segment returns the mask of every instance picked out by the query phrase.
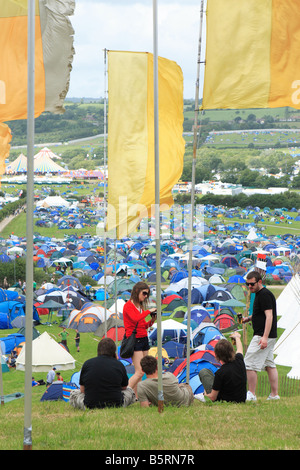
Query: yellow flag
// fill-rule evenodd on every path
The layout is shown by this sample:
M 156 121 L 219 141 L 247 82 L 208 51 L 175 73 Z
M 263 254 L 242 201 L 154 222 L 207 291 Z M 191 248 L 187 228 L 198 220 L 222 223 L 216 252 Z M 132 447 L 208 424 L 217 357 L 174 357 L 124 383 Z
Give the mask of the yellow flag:
M 75 0 L 51 0 L 36 0 L 35 37 L 35 117 L 39 116 L 43 111 L 63 112 L 63 102 L 69 87 L 69 79 L 74 50 L 73 49 L 73 36 L 74 32 L 68 17 L 74 12 Z M 0 0 L 0 122 L 27 118 L 27 38 L 28 34 L 27 19 L 27 0 Z
M 155 203 L 154 95 L 153 60 L 153 55 L 149 53 L 108 51 L 108 197 L 107 230 L 117 229 L 117 238 L 123 238 L 134 231 L 143 217 L 150 215 Z M 169 207 L 173 205 L 172 189 L 179 179 L 182 173 L 185 144 L 183 137 L 183 76 L 182 71 L 176 63 L 167 59 L 159 57 L 158 62 L 159 88 L 159 174 L 160 204 Z
M 272 108 L 289 106 L 300 109 L 300 0 L 207 0 L 206 59 L 202 109 L 229 108 Z

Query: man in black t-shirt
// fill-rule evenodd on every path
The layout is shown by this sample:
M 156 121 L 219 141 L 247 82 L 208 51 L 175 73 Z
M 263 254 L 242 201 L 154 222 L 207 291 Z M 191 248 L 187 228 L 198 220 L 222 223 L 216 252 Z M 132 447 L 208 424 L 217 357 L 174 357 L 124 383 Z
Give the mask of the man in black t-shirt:
M 249 390 L 247 394 L 247 400 L 256 400 L 255 394 L 257 382 L 257 372 L 263 370 L 267 371 L 271 389 L 271 393 L 267 399 L 279 399 L 278 390 L 278 374 L 274 360 L 273 352 L 277 336 L 277 323 L 276 300 L 272 292 L 263 286 L 262 282 L 262 278 L 259 272 L 252 271 L 246 275 L 246 283 L 251 293 L 255 293 L 252 316 L 243 318 L 243 324 L 252 320 L 253 330 L 253 337 L 250 343 L 245 357 L 245 361 L 247 372 L 248 386 Z
M 73 390 L 70 395 L 70 404 L 77 408 L 83 409 L 86 408 L 90 409 L 99 408 L 128 406 L 136 401 L 136 397 L 133 388 L 134 384 L 129 381 L 124 365 L 117 359 L 115 342 L 109 338 L 104 338 L 98 344 L 98 356 L 87 360 L 83 365 L 79 378 L 80 390 Z
M 219 340 L 215 347 L 215 351 L 216 359 L 221 363 L 221 367 L 216 371 L 213 377 L 213 373 L 207 374 L 207 369 L 200 371 L 199 376 L 205 389 L 204 395 L 211 399 L 213 401 L 225 401 L 229 402 L 242 403 L 246 401 L 246 395 L 247 391 L 246 386 L 247 381 L 246 370 L 243 357 L 243 347 L 240 338 L 240 334 L 237 332 L 233 332 L 231 336 L 235 340 L 237 349 L 236 354 L 231 343 L 225 339 Z

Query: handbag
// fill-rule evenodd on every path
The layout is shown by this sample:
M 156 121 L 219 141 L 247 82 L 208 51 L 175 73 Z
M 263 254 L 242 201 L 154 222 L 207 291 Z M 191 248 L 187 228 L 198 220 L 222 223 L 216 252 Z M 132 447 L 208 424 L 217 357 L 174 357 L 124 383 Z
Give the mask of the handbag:
M 133 357 L 135 342 L 137 326 L 139 324 L 136 324 L 135 328 L 132 333 L 128 338 L 125 336 L 123 337 L 120 348 L 120 357 L 124 358 L 124 359 Z

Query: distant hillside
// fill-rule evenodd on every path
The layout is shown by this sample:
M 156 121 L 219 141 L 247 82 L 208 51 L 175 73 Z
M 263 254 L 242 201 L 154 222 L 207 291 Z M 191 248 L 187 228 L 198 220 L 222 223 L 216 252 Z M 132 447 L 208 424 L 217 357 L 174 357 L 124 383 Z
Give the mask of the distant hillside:
M 67 98 L 65 102 L 65 113 L 61 115 L 49 113 L 44 113 L 35 120 L 35 143 L 56 142 L 66 142 L 75 139 L 94 136 L 103 133 L 104 123 L 104 104 L 102 98 L 97 99 L 84 97 L 82 98 Z M 201 126 L 200 141 L 204 143 L 210 131 L 252 130 L 257 129 L 300 128 L 300 112 L 290 108 L 276 108 L 278 109 L 216 110 L 199 112 L 199 122 Z M 27 124 L 25 120 L 7 122 L 12 131 L 12 146 L 25 145 L 26 141 Z M 184 107 L 184 132 L 192 132 L 194 123 L 195 109 L 194 100 L 185 100 Z

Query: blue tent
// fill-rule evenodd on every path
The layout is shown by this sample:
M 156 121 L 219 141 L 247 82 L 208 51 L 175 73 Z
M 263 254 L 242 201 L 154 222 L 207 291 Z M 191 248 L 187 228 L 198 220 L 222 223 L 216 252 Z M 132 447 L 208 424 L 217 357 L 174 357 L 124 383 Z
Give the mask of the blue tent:
M 169 357 L 174 358 L 181 358 L 185 357 L 186 351 L 186 345 L 171 340 L 164 343 L 163 347 L 166 351 Z
M 195 330 L 193 333 L 193 347 L 197 347 L 201 345 L 208 344 L 211 340 L 216 338 L 220 339 L 224 337 L 223 336 L 217 327 L 213 325 L 210 326 L 206 326 L 202 328 L 200 326 L 199 330 Z
M 198 306 L 200 307 L 193 307 L 191 310 L 191 320 L 195 321 L 197 325 L 199 325 L 203 322 L 211 322 L 211 318 L 209 312 L 202 306 Z M 187 311 L 183 319 L 187 320 L 187 318 L 188 312 Z
M 2 353 L 5 355 L 10 354 L 12 350 L 22 342 L 25 342 L 25 336 L 21 334 L 15 333 L 17 334 L 11 334 L 6 337 L 2 338 L 0 342 Z
M 0 329 L 11 329 L 13 320 L 20 316 L 25 316 L 26 307 L 24 303 L 16 301 L 2 301 L 0 304 Z M 33 308 L 33 320 L 40 324 L 38 312 L 35 306 Z
M 53 401 L 62 400 L 63 398 L 63 382 L 58 382 L 60 383 L 54 383 L 49 386 L 44 393 L 40 401 Z
M 196 359 L 190 363 L 190 378 L 189 383 L 192 389 L 194 394 L 204 393 L 204 388 L 198 374 L 204 368 L 208 369 L 215 373 L 218 367 L 210 362 L 203 359 Z M 186 383 L 186 366 L 178 376 L 178 383 Z

